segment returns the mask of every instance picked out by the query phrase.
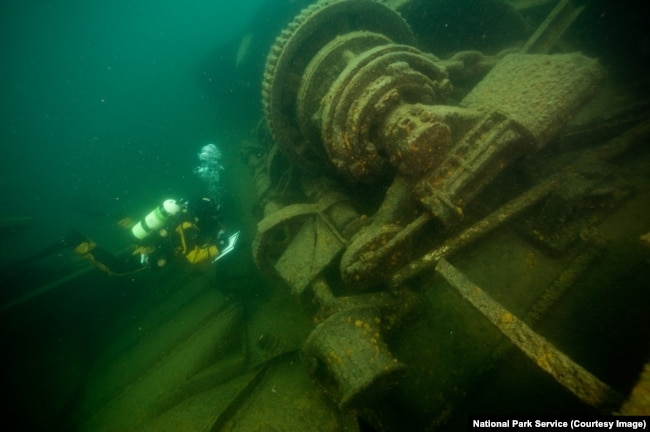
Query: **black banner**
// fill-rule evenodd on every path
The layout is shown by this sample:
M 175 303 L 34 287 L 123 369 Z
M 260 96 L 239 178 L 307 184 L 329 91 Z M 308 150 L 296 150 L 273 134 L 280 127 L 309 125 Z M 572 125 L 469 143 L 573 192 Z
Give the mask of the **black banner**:
M 553 417 L 549 416 L 474 416 L 469 418 L 469 425 L 468 430 L 473 431 L 531 430 L 560 431 L 568 430 L 587 431 L 603 431 L 607 430 L 618 431 L 628 431 L 647 430 L 650 423 L 650 416 L 595 416 L 591 417 L 581 416 L 572 417 L 562 416 Z

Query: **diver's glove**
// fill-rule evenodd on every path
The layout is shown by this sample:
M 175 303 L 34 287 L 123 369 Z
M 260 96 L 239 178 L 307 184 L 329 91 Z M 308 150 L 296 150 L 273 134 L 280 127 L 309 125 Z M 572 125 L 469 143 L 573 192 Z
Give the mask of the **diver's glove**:
M 221 249 L 228 243 L 228 239 L 226 235 L 224 230 L 220 230 L 217 235 L 217 244 L 220 250 Z

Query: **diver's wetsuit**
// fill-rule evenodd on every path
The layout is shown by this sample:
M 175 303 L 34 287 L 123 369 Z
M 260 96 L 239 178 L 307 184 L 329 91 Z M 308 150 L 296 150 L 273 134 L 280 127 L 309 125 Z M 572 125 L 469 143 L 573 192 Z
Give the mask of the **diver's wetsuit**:
M 71 233 L 66 241 L 73 249 L 77 253 L 107 273 L 113 275 L 128 275 L 146 268 L 159 268 L 165 266 L 168 261 L 175 256 L 184 256 L 189 263 L 196 264 L 211 260 L 219 255 L 219 243 L 221 232 L 221 221 L 218 207 L 208 199 L 201 199 L 184 204 L 182 211 L 171 218 L 165 226 L 138 242 L 132 254 L 119 257 L 112 254 L 78 233 Z

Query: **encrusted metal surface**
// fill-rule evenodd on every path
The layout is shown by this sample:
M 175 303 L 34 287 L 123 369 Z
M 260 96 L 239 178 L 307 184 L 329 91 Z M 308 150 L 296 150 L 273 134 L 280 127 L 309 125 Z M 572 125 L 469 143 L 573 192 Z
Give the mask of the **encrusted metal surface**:
M 397 43 L 414 44 L 414 38 L 407 23 L 393 10 L 384 5 L 371 0 L 322 0 L 303 10 L 280 34 L 273 45 L 267 58 L 262 85 L 262 103 L 268 125 L 274 139 L 292 162 L 308 170 L 323 170 L 318 157 L 301 135 L 296 115 L 296 99 L 301 80 L 310 59 L 337 35 L 362 30 L 383 34 Z
M 369 182 L 377 179 L 383 172 L 387 160 L 382 137 L 378 137 L 374 129 L 391 110 L 403 103 L 420 103 L 431 104 L 444 102 L 450 86 L 445 73 L 429 58 L 415 48 L 402 45 L 392 44 L 375 47 L 358 56 L 339 76 L 322 102 L 322 112 L 320 116 L 323 142 L 330 159 L 335 166 L 348 180 Z

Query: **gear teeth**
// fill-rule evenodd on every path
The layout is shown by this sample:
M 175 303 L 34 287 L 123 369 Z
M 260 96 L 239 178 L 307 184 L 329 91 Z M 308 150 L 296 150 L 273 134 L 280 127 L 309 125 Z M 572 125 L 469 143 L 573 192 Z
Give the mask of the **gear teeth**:
M 393 10 L 381 3 L 371 0 L 321 0 L 304 8 L 280 33 L 269 51 L 264 68 L 262 87 L 262 105 L 268 127 L 273 139 L 292 160 L 307 169 L 311 167 L 317 169 L 310 157 L 311 152 L 302 150 L 303 147 L 296 142 L 296 131 L 292 129 L 297 127 L 294 120 L 297 113 L 288 111 L 289 101 L 296 91 L 296 80 L 304 71 L 295 69 L 307 58 L 296 62 L 296 57 L 305 54 L 301 51 L 314 35 L 322 39 L 331 31 L 329 24 L 341 17 L 345 18 L 347 14 L 353 13 L 355 18 L 353 22 L 361 21 L 360 29 L 367 25 L 374 31 L 384 33 L 382 19 L 388 17 L 389 34 L 394 36 L 403 43 L 411 43 L 414 38 L 408 24 Z

